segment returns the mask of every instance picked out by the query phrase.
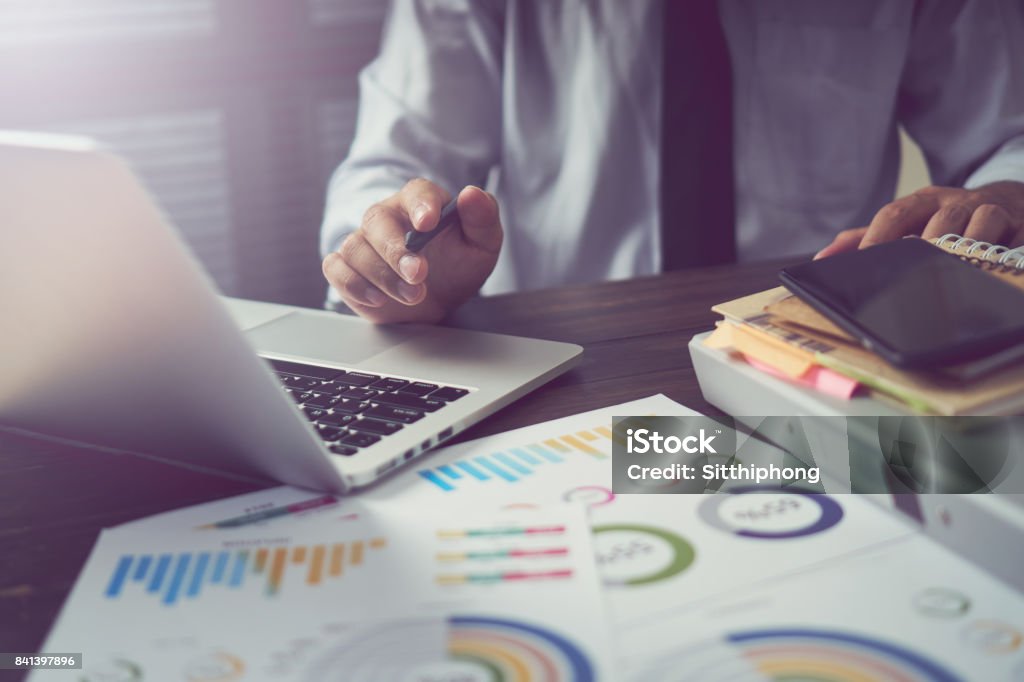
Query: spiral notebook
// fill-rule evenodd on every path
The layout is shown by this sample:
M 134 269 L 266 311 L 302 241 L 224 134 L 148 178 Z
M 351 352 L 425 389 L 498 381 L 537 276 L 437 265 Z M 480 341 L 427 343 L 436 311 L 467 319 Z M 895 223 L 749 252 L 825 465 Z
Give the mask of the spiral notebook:
M 948 415 L 967 414 L 1016 414 L 1024 411 L 1024 368 L 1017 357 L 989 358 L 932 372 L 910 372 L 891 366 L 782 287 L 718 305 L 712 309 L 733 323 L 755 327 L 794 347 L 810 351 L 817 363 L 860 381 L 880 397 L 894 399 L 918 411 Z M 947 234 L 932 243 L 1024 291 L 1024 248 L 1012 249 Z

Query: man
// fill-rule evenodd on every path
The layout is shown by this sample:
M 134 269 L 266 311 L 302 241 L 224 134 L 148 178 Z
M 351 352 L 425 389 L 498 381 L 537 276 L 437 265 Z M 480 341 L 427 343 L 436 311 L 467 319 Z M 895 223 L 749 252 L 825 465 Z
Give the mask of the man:
M 663 51 L 682 43 L 665 13 L 698 0 L 654 2 L 498 0 L 398 0 L 388 16 L 380 56 L 362 72 L 359 122 L 352 150 L 332 179 L 322 235 L 323 269 L 334 294 L 360 315 L 376 322 L 435 321 L 473 295 L 648 274 L 659 271 L 685 240 L 672 230 L 701 230 L 688 207 L 660 209 L 680 186 L 661 187 L 661 155 L 673 133 L 674 118 L 660 116 L 663 91 L 675 93 L 669 70 L 662 89 Z M 735 253 L 740 261 L 813 252 L 832 241 L 820 256 L 916 233 L 931 237 L 949 232 L 1016 245 L 1024 242 L 1024 20 L 1020 0 L 720 0 L 718 8 L 731 74 L 732 154 L 735 197 Z M 924 150 L 934 186 L 892 202 L 899 161 L 897 124 L 903 125 Z M 443 205 L 458 188 L 459 228 L 448 229 L 417 255 L 403 249 L 407 230 L 433 230 Z

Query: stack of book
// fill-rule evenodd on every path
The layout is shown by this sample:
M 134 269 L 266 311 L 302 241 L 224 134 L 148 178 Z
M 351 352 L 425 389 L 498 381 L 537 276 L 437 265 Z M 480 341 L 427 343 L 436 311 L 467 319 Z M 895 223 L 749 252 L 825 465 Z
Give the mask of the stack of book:
M 1024 363 L 993 358 L 922 372 L 896 368 L 865 347 L 782 286 L 714 306 L 712 310 L 723 316 L 716 329 L 703 343 L 711 348 L 730 353 L 760 371 L 831 396 L 846 399 L 862 393 L 917 413 L 951 416 L 975 414 L 1006 415 L 1024 413 Z M 953 253 L 1024 291 L 1024 250 L 1008 248 L 951 235 L 932 241 L 935 246 Z

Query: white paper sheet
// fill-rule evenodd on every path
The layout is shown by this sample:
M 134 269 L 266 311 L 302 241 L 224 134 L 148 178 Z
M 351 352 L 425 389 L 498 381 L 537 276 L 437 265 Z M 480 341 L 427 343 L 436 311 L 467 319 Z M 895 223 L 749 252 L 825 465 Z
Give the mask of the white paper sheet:
M 911 536 L 868 549 L 827 566 L 796 572 L 754 588 L 737 589 L 725 597 L 669 612 L 620 632 L 620 645 L 628 654 L 628 671 L 620 679 L 647 682 L 689 681 L 736 682 L 770 679 L 891 680 L 950 682 L 957 680 L 1020 680 L 1024 669 L 1024 598 L 993 578 L 922 536 Z
M 667 609 L 675 608 L 819 562 L 837 560 L 848 553 L 912 533 L 912 529 L 861 497 L 790 493 L 617 495 L 611 492 L 612 416 L 639 415 L 695 415 L 693 411 L 661 395 L 519 429 L 440 450 L 414 469 L 360 495 L 369 504 L 425 505 L 432 508 L 477 509 L 488 506 L 527 507 L 569 501 L 589 506 L 600 568 L 605 581 L 613 620 L 623 627 Z M 744 448 L 746 456 L 781 463 L 785 453 L 770 447 Z M 488 476 L 482 481 L 461 466 Z M 500 466 L 505 476 L 493 474 L 492 466 Z M 535 463 L 522 457 L 532 453 Z
M 584 510 L 572 505 L 459 515 L 426 509 L 371 508 L 352 503 L 344 515 L 327 514 L 265 526 L 151 531 L 142 525 L 105 532 L 93 552 L 44 650 L 84 652 L 85 668 L 79 677 L 66 671 L 38 672 L 31 680 L 318 680 L 487 679 L 488 670 L 525 670 L 535 679 L 610 679 L 611 643 Z
M 728 495 L 614 495 L 611 490 L 611 419 L 616 415 L 695 414 L 661 395 L 444 448 L 356 497 L 338 498 L 282 487 L 167 513 L 122 526 L 101 540 L 53 636 L 79 635 L 99 621 L 93 648 L 107 646 L 108 663 L 134 656 L 172 666 L 196 665 L 230 672 L 231 655 L 244 655 L 252 679 L 400 679 L 410 668 L 422 673 L 416 680 L 475 680 L 469 651 L 496 636 L 532 642 L 568 667 L 587 660 L 608 679 L 623 679 L 620 672 L 609 673 L 608 624 L 614 627 L 615 648 L 635 679 L 711 679 L 751 673 L 750 660 L 779 641 L 800 650 L 860 648 L 870 667 L 883 652 L 913 668 L 914 651 L 938 662 L 938 668 L 973 679 L 971 665 L 1001 680 L 1021 655 L 1019 596 L 915 533 L 912 528 L 863 497 L 753 491 Z M 285 539 L 289 545 L 336 543 L 363 542 L 362 563 L 327 587 L 303 589 L 303 563 L 289 564 L 278 601 L 205 591 L 202 601 L 211 621 L 176 623 L 145 594 L 135 595 L 127 612 L 100 595 L 124 552 L 219 551 L 230 538 Z M 438 528 L 486 527 L 497 513 L 557 525 L 566 514 L 568 554 L 543 536 L 437 536 Z M 945 649 L 939 651 L 909 630 L 929 631 L 920 609 L 948 610 L 965 599 L 983 624 L 934 630 Z M 112 649 L 110 635 L 127 613 L 135 624 L 162 613 L 153 630 L 130 628 L 128 637 Z M 969 639 L 973 646 L 1007 651 L 980 657 L 954 648 Z M 64 639 L 47 643 L 48 650 L 82 650 Z M 907 598 L 926 604 L 910 615 Z M 370 541 L 386 536 L 386 546 L 370 549 Z M 809 627 L 807 634 L 777 632 Z M 225 639 L 241 622 L 246 630 Z M 350 676 L 331 677 L 339 666 Z
M 594 542 L 613 622 L 624 627 L 664 611 L 727 593 L 739 587 L 773 579 L 810 565 L 839 560 L 846 555 L 915 531 L 862 497 L 790 493 L 617 495 L 611 492 L 611 417 L 625 415 L 691 415 L 697 413 L 660 395 L 499 434 L 439 450 L 418 464 L 353 498 L 375 508 L 420 508 L 471 511 L 499 508 L 531 508 L 568 502 L 588 507 L 595 532 Z M 263 522 L 287 525 L 316 514 L 344 516 L 353 499 L 342 499 L 333 507 L 316 507 L 318 495 L 282 488 L 183 510 L 137 522 L 136 527 L 158 528 L 258 518 L 266 509 L 284 509 L 289 503 L 306 510 Z M 782 461 L 783 452 L 765 445 L 756 449 L 744 448 L 747 457 Z

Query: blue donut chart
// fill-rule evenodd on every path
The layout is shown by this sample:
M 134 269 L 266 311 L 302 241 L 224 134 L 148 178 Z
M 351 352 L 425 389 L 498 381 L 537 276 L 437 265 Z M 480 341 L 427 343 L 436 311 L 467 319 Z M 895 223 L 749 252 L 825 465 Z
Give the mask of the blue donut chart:
M 812 535 L 828 530 L 840 522 L 844 514 L 841 506 L 829 496 L 819 493 L 809 493 L 801 491 L 758 487 L 751 486 L 731 489 L 728 493 L 719 493 L 711 495 L 700 506 L 698 512 L 701 518 L 711 526 L 731 534 L 748 538 L 774 540 L 788 539 Z M 723 521 L 719 513 L 720 507 L 728 500 L 737 495 L 769 494 L 780 493 L 797 496 L 812 502 L 818 506 L 821 514 L 814 524 L 800 528 L 783 531 L 760 531 L 734 528 Z

